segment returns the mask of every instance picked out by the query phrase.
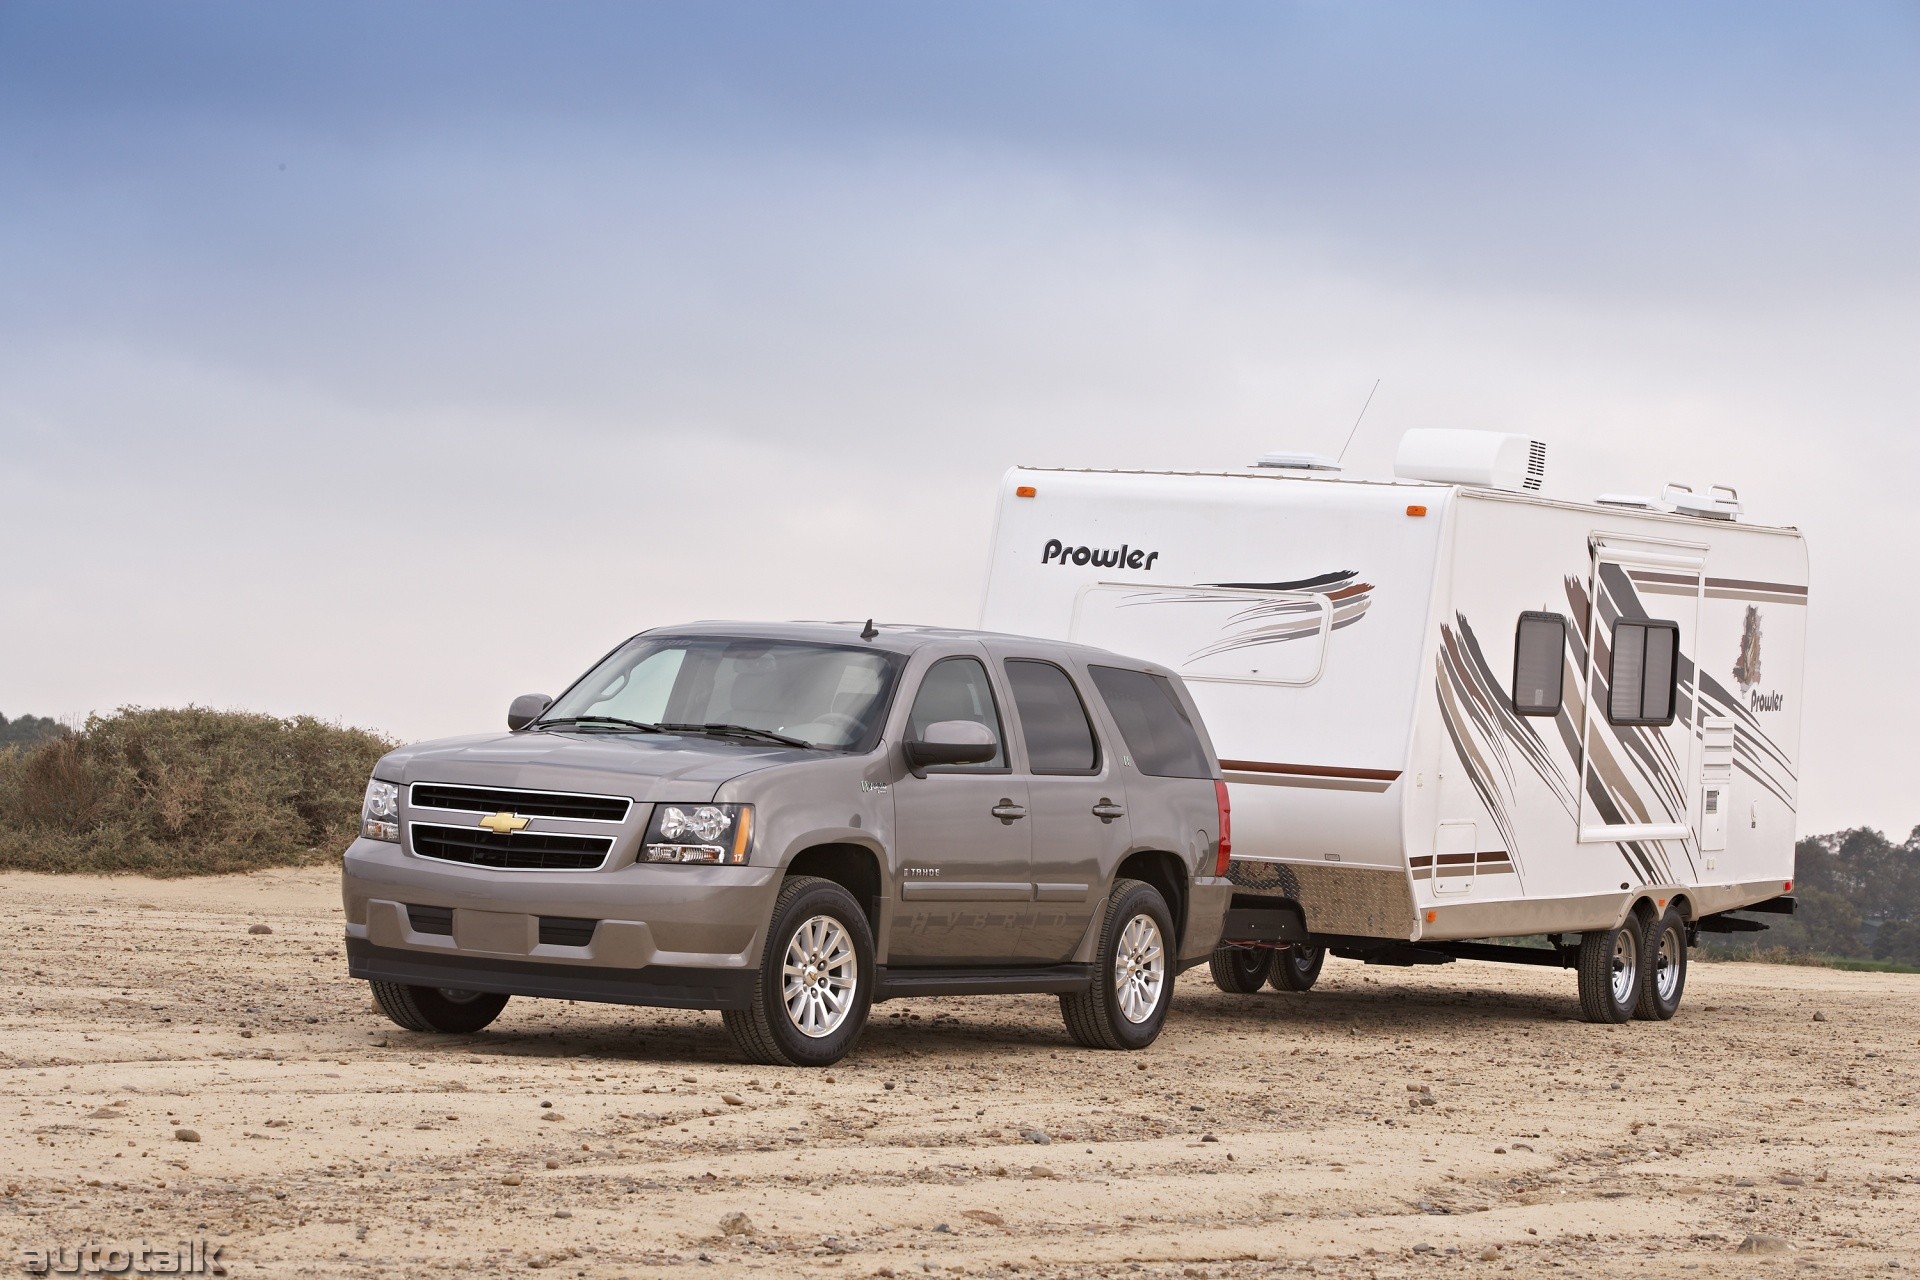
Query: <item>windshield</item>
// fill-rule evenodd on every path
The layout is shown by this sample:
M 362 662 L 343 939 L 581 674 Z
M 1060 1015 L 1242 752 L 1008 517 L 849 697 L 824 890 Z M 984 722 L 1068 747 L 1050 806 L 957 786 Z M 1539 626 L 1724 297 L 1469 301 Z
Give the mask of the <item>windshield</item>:
M 731 727 L 784 735 L 811 746 L 847 751 L 866 742 L 884 715 L 899 656 L 881 651 L 786 641 L 724 637 L 639 636 L 597 666 L 542 715 L 540 723 L 599 717 L 604 727 L 618 731 L 618 724 Z

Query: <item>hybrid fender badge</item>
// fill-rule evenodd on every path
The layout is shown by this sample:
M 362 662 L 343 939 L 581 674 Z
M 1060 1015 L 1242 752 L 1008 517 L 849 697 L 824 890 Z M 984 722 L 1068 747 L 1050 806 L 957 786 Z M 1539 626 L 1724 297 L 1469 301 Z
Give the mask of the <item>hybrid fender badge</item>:
M 528 819 L 513 813 L 502 811 L 481 819 L 478 825 L 497 834 L 503 835 L 519 831 L 527 827 L 529 823 Z
M 1154 562 L 1161 553 L 1157 551 L 1150 552 L 1124 544 L 1119 548 L 1096 549 L 1085 546 L 1069 546 L 1056 539 L 1049 539 L 1043 549 L 1042 564 L 1055 563 L 1062 565 L 1092 566 L 1104 568 L 1120 567 L 1132 570 L 1151 571 Z

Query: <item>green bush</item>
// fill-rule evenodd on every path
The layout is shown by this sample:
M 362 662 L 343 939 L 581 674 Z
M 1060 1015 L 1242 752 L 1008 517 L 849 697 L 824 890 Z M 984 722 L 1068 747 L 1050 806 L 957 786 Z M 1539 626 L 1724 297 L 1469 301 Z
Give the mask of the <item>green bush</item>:
M 58 872 L 133 872 L 162 876 L 210 874 L 319 862 L 336 857 L 353 837 L 365 782 L 375 761 L 395 744 L 376 734 L 303 717 L 290 718 L 191 707 L 179 709 L 124 708 L 110 716 L 92 716 L 78 733 L 0 751 L 0 869 Z

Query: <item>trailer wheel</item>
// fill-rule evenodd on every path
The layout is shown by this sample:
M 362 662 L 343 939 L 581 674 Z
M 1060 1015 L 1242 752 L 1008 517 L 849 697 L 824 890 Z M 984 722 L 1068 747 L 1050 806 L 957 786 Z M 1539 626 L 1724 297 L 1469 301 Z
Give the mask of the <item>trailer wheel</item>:
M 1669 907 L 1647 930 L 1644 952 L 1647 958 L 1644 981 L 1635 1011 L 1635 1017 L 1645 1020 L 1670 1020 L 1678 1010 L 1684 990 L 1688 960 L 1687 931 L 1685 919 L 1676 909 Z
M 1577 966 L 1580 1001 L 1584 1020 L 1597 1023 L 1625 1023 L 1632 1017 L 1641 995 L 1642 965 L 1646 928 L 1640 916 L 1632 915 L 1620 928 L 1582 933 Z
M 1326 950 L 1324 946 L 1295 943 L 1277 949 L 1272 956 L 1267 977 L 1270 984 L 1277 991 L 1304 993 L 1312 989 L 1321 973 L 1326 957 Z
M 508 1003 L 508 995 L 405 985 L 380 981 L 370 981 L 371 990 L 381 1011 L 399 1026 L 412 1031 L 427 1033 L 476 1033 L 493 1022 Z
M 1259 991 L 1267 976 L 1269 960 L 1267 951 L 1256 947 L 1223 945 L 1215 949 L 1210 959 L 1210 973 L 1215 984 L 1221 991 L 1237 994 L 1248 994 Z

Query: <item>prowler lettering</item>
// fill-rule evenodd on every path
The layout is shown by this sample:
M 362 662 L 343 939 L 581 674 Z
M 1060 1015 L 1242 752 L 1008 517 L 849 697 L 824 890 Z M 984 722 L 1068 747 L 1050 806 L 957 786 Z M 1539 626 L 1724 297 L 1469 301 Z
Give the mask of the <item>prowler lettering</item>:
M 1067 546 L 1057 539 L 1050 539 L 1043 548 L 1042 563 L 1055 562 L 1062 565 L 1092 566 L 1106 568 L 1119 567 L 1133 570 L 1150 571 L 1161 552 L 1135 549 L 1126 544 L 1117 549 L 1096 549 L 1083 546 Z

